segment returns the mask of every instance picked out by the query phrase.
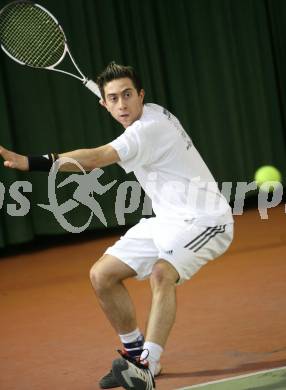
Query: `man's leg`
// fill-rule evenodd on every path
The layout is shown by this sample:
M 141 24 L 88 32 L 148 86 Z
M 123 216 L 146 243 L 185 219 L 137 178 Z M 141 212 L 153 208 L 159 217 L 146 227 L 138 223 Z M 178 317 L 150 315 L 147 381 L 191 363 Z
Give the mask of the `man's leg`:
M 135 271 L 117 258 L 106 253 L 102 258 L 97 261 L 91 269 L 90 274 L 91 282 L 96 294 L 101 307 L 113 327 L 118 334 L 128 356 L 140 357 L 143 348 L 144 338 L 137 326 L 136 315 L 134 306 L 128 292 L 123 283 L 123 280 L 136 275 Z M 102 378 L 99 383 L 101 388 L 112 388 L 121 386 L 111 371 Z
M 169 334 L 175 320 L 176 312 L 176 283 L 179 278 L 179 275 L 175 268 L 168 262 L 160 259 L 154 266 L 150 279 L 152 291 L 152 304 L 147 327 L 146 336 L 147 341 L 159 344 L 163 349 L 165 345 Z
M 113 373 L 121 385 L 126 389 L 136 389 L 140 390 L 151 389 L 155 389 L 154 377 L 155 369 L 159 361 L 169 334 L 174 323 L 176 312 L 176 285 L 179 275 L 173 266 L 166 261 L 160 260 L 154 265 L 150 279 L 153 297 L 152 304 L 147 327 L 146 340 L 143 347 L 143 351 L 140 358 L 141 364 L 135 363 L 131 363 L 123 359 L 118 359 L 113 362 Z M 149 361 L 147 366 L 145 360 Z
M 135 309 L 129 294 L 122 281 L 128 278 L 136 275 L 135 271 L 118 259 L 110 255 L 104 255 L 91 269 L 90 274 L 91 282 L 98 298 L 100 304 L 111 324 L 118 334 L 125 334 L 133 331 L 137 326 Z M 152 342 L 156 343 L 164 347 L 175 319 L 176 309 L 176 288 L 175 284 L 179 277 L 178 273 L 172 265 L 166 261 L 160 260 L 154 266 L 150 279 L 153 297 L 146 333 L 146 340 Z
M 153 375 L 166 343 L 168 337 L 175 320 L 176 314 L 176 283 L 179 278 L 179 275 L 175 268 L 168 262 L 160 259 L 155 265 L 150 276 L 150 280 L 152 291 L 152 303 L 147 326 L 146 335 L 146 341 L 144 344 L 143 349 L 149 350 L 147 359 L 149 363 L 149 368 Z M 142 358 L 146 354 L 143 350 Z
M 125 334 L 134 331 L 137 327 L 136 315 L 134 306 L 127 290 L 123 284 L 123 280 L 136 275 L 135 271 L 116 257 L 106 254 L 97 261 L 91 269 L 90 274 L 91 282 L 97 296 L 99 303 L 108 319 L 115 330 L 119 334 Z

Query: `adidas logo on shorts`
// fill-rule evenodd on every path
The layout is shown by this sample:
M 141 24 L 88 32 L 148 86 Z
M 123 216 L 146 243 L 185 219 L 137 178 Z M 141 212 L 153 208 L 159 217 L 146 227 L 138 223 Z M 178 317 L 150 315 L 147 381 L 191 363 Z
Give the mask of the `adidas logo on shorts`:
M 173 250 L 167 250 L 169 251 L 165 251 L 165 253 L 170 255 L 173 254 Z

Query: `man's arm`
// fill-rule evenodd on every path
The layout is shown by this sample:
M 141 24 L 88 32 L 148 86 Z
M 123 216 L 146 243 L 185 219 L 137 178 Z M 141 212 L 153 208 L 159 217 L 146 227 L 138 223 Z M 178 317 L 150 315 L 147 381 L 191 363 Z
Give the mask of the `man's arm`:
M 89 149 L 81 149 L 73 151 L 60 154 L 59 157 L 68 157 L 75 160 L 82 166 L 84 170 L 89 171 L 93 170 L 95 168 L 99 168 L 107 166 L 115 163 L 120 160 L 119 156 L 117 152 L 111 145 L 108 144 L 97 148 Z M 8 168 L 17 169 L 23 171 L 29 171 L 29 161 L 27 156 L 21 155 L 8 150 L 1 146 L 0 147 L 0 154 L 4 160 L 4 166 Z M 81 170 L 74 164 L 67 163 L 60 166 L 60 171 L 73 172 Z
M 65 153 L 59 154 L 59 158 L 63 157 L 67 157 L 76 160 L 86 171 L 90 171 L 96 168 L 100 168 L 116 163 L 120 160 L 119 156 L 117 152 L 111 145 L 108 144 L 106 145 L 91 149 L 81 149 Z M 74 164 L 70 164 L 66 163 L 67 164 L 62 165 L 60 169 L 62 171 L 74 171 L 79 169 Z

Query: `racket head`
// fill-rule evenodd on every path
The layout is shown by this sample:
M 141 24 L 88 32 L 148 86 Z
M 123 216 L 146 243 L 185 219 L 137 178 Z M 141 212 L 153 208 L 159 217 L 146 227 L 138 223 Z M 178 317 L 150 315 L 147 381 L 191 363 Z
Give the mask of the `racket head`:
M 67 44 L 65 35 L 63 30 L 54 16 L 43 7 L 29 0 L 17 0 L 3 7 L 0 12 L 0 39 L 1 47 L 8 56 L 20 64 L 36 68 L 40 68 L 51 69 L 61 62 L 65 55 L 67 50 Z

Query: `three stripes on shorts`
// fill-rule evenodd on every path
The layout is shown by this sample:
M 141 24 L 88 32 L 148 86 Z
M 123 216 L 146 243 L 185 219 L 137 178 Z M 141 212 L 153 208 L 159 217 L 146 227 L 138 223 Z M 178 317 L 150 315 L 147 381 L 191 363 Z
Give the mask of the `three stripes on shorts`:
M 226 225 L 218 225 L 220 226 L 206 228 L 204 231 L 191 241 L 183 247 L 192 250 L 194 251 L 192 252 L 196 252 L 200 249 L 215 236 L 220 233 L 224 233 Z

